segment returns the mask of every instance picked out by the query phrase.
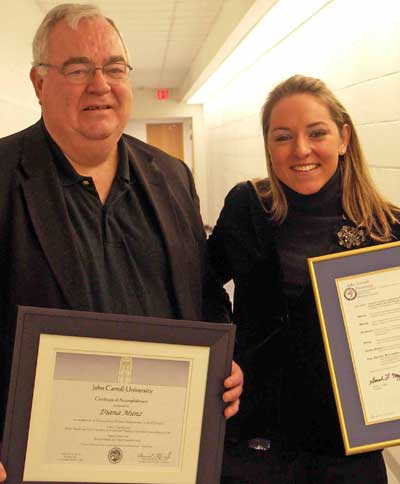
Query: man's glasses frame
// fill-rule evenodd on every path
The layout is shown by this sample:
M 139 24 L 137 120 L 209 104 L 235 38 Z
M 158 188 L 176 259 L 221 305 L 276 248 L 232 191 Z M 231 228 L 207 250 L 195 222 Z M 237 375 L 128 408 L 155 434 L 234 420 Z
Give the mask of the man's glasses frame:
M 112 83 L 124 81 L 128 79 L 130 73 L 133 69 L 130 65 L 124 62 L 111 62 L 101 66 L 97 66 L 93 63 L 89 62 L 81 62 L 79 63 L 69 63 L 61 65 L 57 65 L 45 63 L 38 63 L 36 67 L 54 68 L 70 82 L 76 84 L 81 84 L 89 82 L 89 80 L 93 79 L 97 70 L 101 70 L 105 80 Z

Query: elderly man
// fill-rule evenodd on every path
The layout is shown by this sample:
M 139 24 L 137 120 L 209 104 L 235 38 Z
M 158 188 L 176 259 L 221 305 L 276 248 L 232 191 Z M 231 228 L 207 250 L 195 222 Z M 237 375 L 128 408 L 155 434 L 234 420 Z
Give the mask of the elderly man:
M 194 320 L 227 321 L 228 313 L 224 291 L 207 267 L 204 250 L 205 239 L 192 177 L 183 163 L 156 149 L 123 133 L 131 112 L 132 94 L 128 76 L 130 69 L 126 47 L 115 25 L 93 6 L 68 4 L 56 7 L 46 16 L 36 34 L 33 44 L 34 59 L 31 79 L 42 110 L 42 120 L 25 130 L 0 140 L 1 177 L 0 182 L 0 257 L 1 281 L 0 358 L 2 398 L 1 421 L 4 417 L 5 393 L 9 378 L 11 351 L 15 327 L 15 308 L 16 304 Z M 232 374 L 225 382 L 224 401 L 228 403 L 224 414 L 228 418 L 237 412 L 242 385 L 242 373 L 234 363 Z M 4 471 L 0 464 L 0 480 L 4 480 Z

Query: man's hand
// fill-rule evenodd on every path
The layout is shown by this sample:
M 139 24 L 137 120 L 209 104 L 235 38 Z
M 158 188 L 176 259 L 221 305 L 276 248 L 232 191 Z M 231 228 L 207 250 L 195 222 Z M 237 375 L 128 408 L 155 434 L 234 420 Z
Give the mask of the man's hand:
M 4 482 L 6 478 L 6 474 L 5 470 L 3 466 L 0 461 L 0 482 Z
M 232 360 L 232 371 L 230 376 L 224 380 L 224 385 L 226 390 L 223 394 L 223 401 L 228 404 L 224 411 L 225 418 L 228 419 L 233 416 L 238 412 L 240 402 L 239 398 L 243 390 L 243 373 L 240 367 Z

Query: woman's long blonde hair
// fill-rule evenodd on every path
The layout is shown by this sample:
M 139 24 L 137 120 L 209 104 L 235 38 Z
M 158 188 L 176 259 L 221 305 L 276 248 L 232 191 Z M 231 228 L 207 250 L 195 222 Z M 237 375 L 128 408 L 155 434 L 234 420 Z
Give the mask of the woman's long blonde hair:
M 282 223 L 287 216 L 288 204 L 280 181 L 274 172 L 269 154 L 267 144 L 271 113 L 276 104 L 285 97 L 297 94 L 307 94 L 317 97 L 327 108 L 340 133 L 344 124 L 348 124 L 351 130 L 350 139 L 345 155 L 341 156 L 339 162 L 339 168 L 341 173 L 342 193 L 342 204 L 345 216 L 358 227 L 364 227 L 371 238 L 378 241 L 389 241 L 392 237 L 391 224 L 399 222 L 399 209 L 384 199 L 377 190 L 371 178 L 354 125 L 348 112 L 327 87 L 320 79 L 299 75 L 295 75 L 277 85 L 270 93 L 262 109 L 262 124 L 269 179 L 254 180 L 253 184 L 260 199 L 274 221 Z

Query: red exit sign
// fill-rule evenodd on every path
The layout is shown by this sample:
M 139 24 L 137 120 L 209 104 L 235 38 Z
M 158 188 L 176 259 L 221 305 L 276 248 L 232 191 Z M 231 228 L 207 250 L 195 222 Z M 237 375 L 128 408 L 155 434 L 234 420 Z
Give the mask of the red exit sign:
M 160 88 L 156 90 L 156 96 L 158 100 L 164 100 L 169 98 L 169 89 L 160 89 Z

